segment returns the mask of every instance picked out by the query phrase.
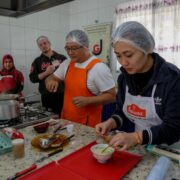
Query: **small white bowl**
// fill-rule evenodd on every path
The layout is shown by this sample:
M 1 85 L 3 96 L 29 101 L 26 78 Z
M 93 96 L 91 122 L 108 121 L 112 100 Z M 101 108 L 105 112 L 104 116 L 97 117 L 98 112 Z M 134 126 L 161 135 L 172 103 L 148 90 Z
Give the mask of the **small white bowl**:
M 115 150 L 111 147 L 109 147 L 103 152 L 102 152 L 104 148 L 105 148 L 109 145 L 107 144 L 95 144 L 97 145 L 93 145 L 90 149 L 93 154 L 93 155 L 97 160 L 99 163 L 106 163 L 108 159 L 109 160 L 112 156 L 112 154 L 113 154 Z

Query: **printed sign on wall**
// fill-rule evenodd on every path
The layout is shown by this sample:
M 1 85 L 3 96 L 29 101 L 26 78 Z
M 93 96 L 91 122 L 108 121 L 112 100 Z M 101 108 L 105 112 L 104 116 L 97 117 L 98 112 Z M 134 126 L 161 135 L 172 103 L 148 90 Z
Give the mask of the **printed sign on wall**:
M 105 63 L 109 65 L 110 49 L 111 41 L 110 43 L 111 35 L 112 23 L 107 23 L 109 24 L 100 24 L 96 25 L 88 26 L 84 28 L 89 38 L 90 44 L 90 49 L 93 54 L 104 61 Z

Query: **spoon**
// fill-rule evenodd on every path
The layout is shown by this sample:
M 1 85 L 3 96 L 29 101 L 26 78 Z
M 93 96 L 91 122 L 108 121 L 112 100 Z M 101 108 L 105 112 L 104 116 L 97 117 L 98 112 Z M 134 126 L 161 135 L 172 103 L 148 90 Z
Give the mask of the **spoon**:
M 107 146 L 103 149 L 102 149 L 101 153 L 105 152 L 106 148 L 107 150 L 109 146 L 110 147 L 109 145 Z

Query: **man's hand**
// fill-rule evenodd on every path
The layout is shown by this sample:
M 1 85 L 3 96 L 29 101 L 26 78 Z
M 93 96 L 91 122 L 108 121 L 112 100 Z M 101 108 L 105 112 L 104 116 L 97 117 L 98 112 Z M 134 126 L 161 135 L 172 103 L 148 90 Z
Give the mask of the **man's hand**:
M 49 76 L 45 81 L 46 89 L 50 92 L 56 92 L 58 88 L 59 84 L 59 80 L 53 75 Z
M 38 74 L 38 78 L 41 80 L 52 74 L 54 72 L 55 68 L 53 65 L 49 65 L 46 70 L 47 71 L 41 72 L 43 73 Z
M 72 99 L 72 103 L 78 108 L 80 108 L 88 105 L 89 103 L 89 97 L 77 96 L 79 97 L 76 97 Z
M 46 71 L 47 75 L 49 75 L 53 73 L 55 69 L 54 65 L 49 65 L 46 70 L 45 73 Z

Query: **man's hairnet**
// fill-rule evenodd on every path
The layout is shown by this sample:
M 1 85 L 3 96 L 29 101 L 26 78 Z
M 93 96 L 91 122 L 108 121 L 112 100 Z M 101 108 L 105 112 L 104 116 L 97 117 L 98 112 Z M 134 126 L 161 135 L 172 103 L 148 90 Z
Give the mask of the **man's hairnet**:
M 139 49 L 145 53 L 145 54 L 152 53 L 154 49 L 155 45 L 155 43 L 154 39 L 150 33 L 143 25 L 138 22 L 134 21 L 129 21 L 120 25 L 115 31 L 112 36 L 112 42 L 115 43 L 119 41 L 123 41 L 128 43 Z
M 66 37 L 66 42 L 75 42 L 82 46 L 87 47 L 88 49 L 89 45 L 89 41 L 87 36 L 85 32 L 81 30 L 74 30 L 70 32 L 69 32 L 67 36 Z

